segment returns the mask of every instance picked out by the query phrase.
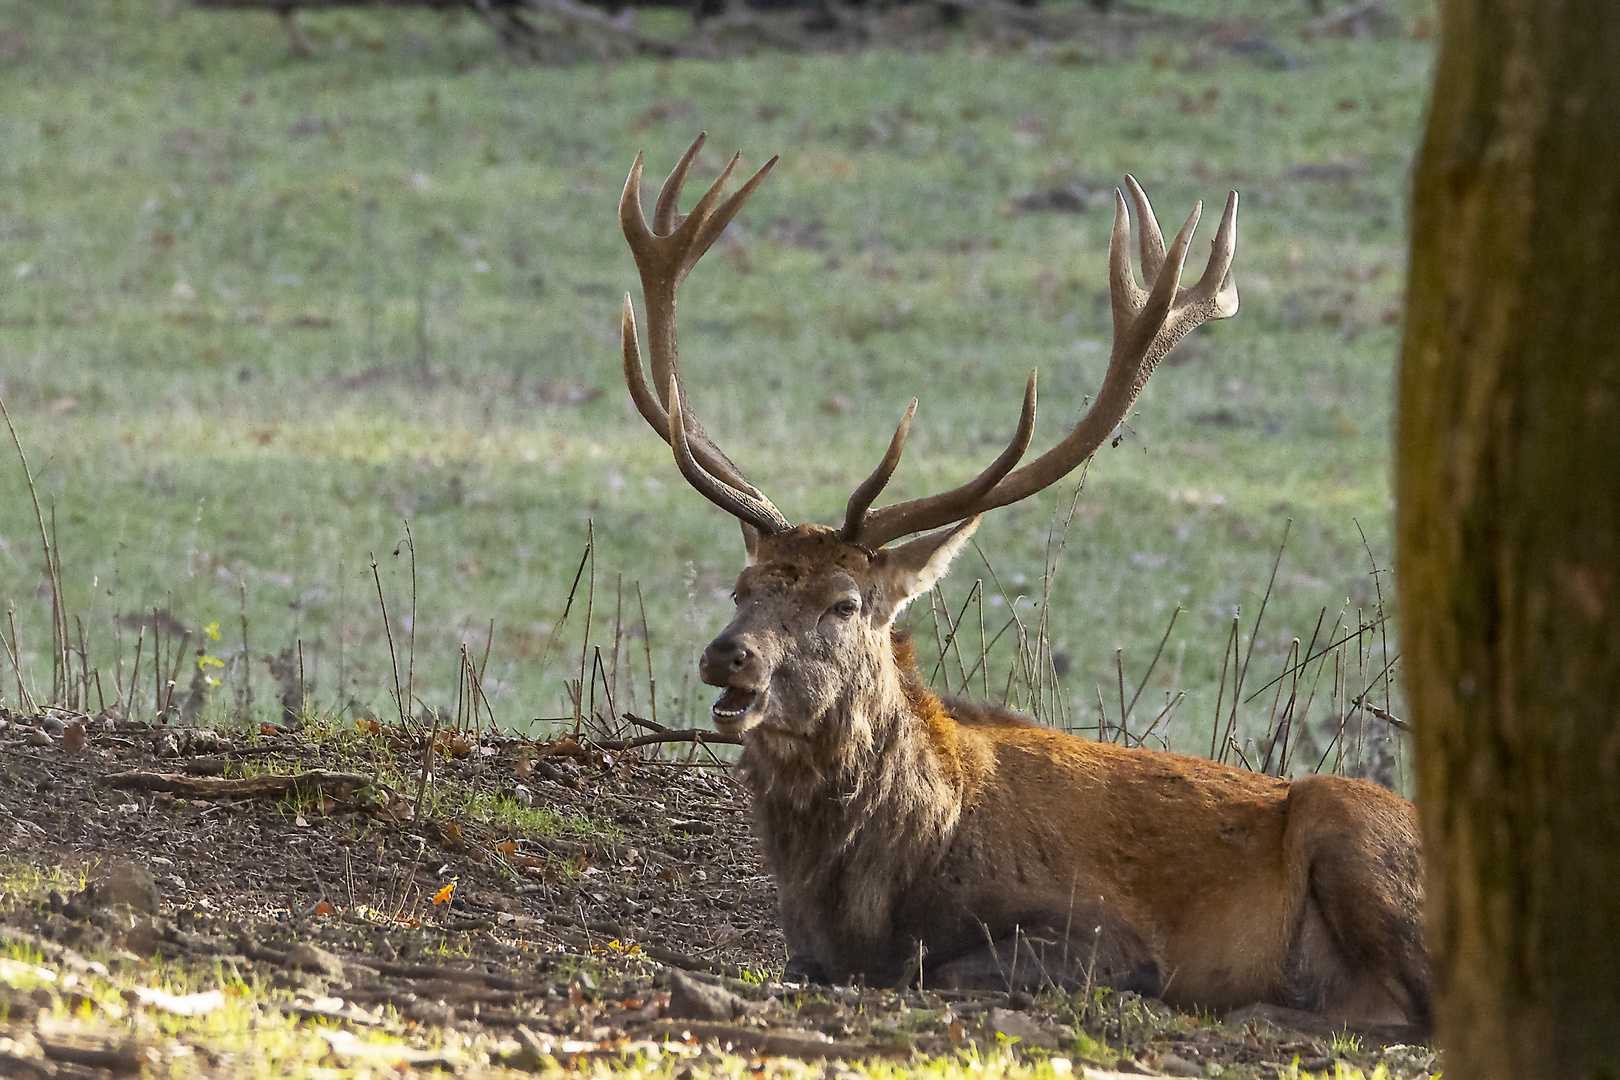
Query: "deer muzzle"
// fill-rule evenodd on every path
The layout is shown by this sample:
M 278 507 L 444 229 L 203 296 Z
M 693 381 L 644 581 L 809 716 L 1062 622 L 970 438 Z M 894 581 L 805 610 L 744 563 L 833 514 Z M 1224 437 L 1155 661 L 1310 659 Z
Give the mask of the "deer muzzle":
M 736 734 L 760 723 L 766 701 L 769 672 L 759 652 L 745 635 L 725 634 L 711 642 L 702 655 L 699 666 L 701 679 L 708 685 L 722 687 L 722 693 L 712 706 L 711 715 L 716 729 L 726 734 Z

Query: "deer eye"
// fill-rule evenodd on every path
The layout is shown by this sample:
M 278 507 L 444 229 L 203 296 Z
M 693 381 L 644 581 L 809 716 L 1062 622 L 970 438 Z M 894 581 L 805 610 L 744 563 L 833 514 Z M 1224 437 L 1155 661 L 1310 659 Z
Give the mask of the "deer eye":
M 834 605 L 833 610 L 839 616 L 845 618 L 850 618 L 857 614 L 859 610 L 859 602 L 853 599 L 846 599 Z

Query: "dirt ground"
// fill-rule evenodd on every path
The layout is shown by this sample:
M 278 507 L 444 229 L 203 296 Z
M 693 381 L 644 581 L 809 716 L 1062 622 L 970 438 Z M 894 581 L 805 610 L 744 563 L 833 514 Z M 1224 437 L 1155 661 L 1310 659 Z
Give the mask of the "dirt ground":
M 168 1023 L 137 1037 L 66 990 L 70 977 L 25 992 L 16 958 L 45 970 L 116 982 L 129 1009 L 188 1014 L 141 983 L 191 991 L 251 987 L 256 1008 L 320 1026 L 331 1065 L 357 1061 L 360 1035 L 396 1036 L 399 1070 L 446 1068 L 471 1075 L 581 1067 L 588 1061 L 661 1061 L 675 1072 L 729 1059 L 942 1062 L 993 1051 L 1017 1067 L 1077 1073 L 1271 1077 L 1383 1065 L 1393 1077 L 1426 1077 L 1439 1068 L 1433 1050 L 1283 1030 L 1253 1019 L 1183 1016 L 1129 993 L 1056 996 L 801 986 L 780 981 L 784 953 L 773 888 L 749 831 L 746 794 L 710 749 L 692 743 L 613 750 L 574 737 L 545 742 L 451 731 L 438 736 L 437 772 L 418 803 L 422 740 L 368 720 L 336 732 L 217 732 L 57 714 L 28 718 L 0 712 L 0 836 L 5 854 L 0 940 L 0 1076 L 71 1076 L 167 1069 L 169 1075 L 255 1075 L 225 1043 Z

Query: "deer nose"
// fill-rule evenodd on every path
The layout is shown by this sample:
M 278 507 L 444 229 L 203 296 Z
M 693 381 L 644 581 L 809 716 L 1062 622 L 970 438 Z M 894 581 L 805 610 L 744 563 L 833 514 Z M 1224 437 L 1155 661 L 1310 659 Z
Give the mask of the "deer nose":
M 750 647 L 746 637 L 739 635 L 724 635 L 711 642 L 705 649 L 700 660 L 700 676 L 705 683 L 719 686 L 727 684 L 732 677 L 746 669 L 757 657 L 757 652 Z

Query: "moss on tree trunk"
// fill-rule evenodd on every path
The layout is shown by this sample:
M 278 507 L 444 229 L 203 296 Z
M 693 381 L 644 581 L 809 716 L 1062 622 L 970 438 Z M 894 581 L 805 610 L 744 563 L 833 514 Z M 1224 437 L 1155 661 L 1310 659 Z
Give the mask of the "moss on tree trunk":
M 1397 543 L 1403 645 L 1418 745 L 1418 801 L 1429 867 L 1429 938 L 1438 970 L 1437 1022 L 1449 1077 L 1620 1077 L 1620 4 L 1613 0 L 1443 0 L 1435 95 L 1415 178 L 1409 309 L 1399 382 Z

